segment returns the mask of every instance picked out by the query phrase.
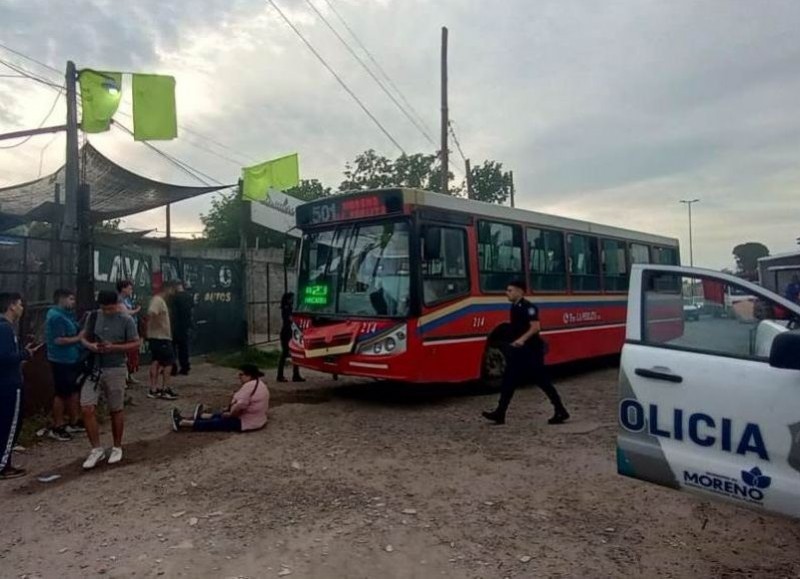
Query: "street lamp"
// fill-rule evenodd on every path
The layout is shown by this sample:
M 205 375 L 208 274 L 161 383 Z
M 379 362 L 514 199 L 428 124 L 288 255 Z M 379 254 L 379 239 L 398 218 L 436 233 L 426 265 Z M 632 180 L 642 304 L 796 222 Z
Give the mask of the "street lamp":
M 686 204 L 688 208 L 689 230 L 689 240 L 690 262 L 690 267 L 693 267 L 693 250 L 692 227 L 692 204 L 696 203 L 700 201 L 700 199 L 693 199 L 689 200 L 680 200 L 680 203 Z

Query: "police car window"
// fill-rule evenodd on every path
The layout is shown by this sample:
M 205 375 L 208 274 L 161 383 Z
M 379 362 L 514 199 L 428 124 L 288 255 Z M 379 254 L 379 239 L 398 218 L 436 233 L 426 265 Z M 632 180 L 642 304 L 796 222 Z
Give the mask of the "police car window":
M 430 304 L 462 295 L 469 292 L 469 279 L 467 267 L 466 233 L 463 229 L 435 226 L 425 226 L 423 230 L 421 251 L 422 255 L 421 266 L 423 285 L 423 295 L 425 304 Z
M 504 291 L 510 282 L 523 276 L 522 259 L 522 232 L 519 226 L 503 223 L 478 221 L 478 248 L 480 287 L 482 291 L 498 292 Z
M 542 291 L 562 291 L 566 289 L 566 264 L 564 242 L 564 236 L 562 232 L 535 228 L 527 228 L 526 233 L 529 257 L 529 284 L 532 289 Z
M 644 341 L 652 345 L 662 345 L 712 354 L 767 361 L 773 338 L 791 327 L 790 314 L 779 305 L 764 297 L 748 292 L 740 286 L 717 279 L 649 272 L 645 278 L 644 303 Z
M 624 291 L 628 289 L 628 270 L 625 243 L 621 241 L 605 239 L 602 242 L 602 254 L 601 258 L 604 282 L 604 286 L 607 291 Z
M 600 287 L 599 260 L 597 238 L 589 236 L 574 234 L 570 234 L 568 238 L 569 242 L 569 269 L 572 291 L 598 291 Z

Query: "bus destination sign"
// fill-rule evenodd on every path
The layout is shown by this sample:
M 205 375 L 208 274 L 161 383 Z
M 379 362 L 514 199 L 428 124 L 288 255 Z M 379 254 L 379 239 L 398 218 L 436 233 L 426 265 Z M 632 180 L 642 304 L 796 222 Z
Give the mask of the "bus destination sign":
M 303 295 L 303 303 L 306 305 L 314 305 L 323 306 L 328 304 L 328 285 L 317 284 L 319 285 L 312 285 L 306 286 Z
M 354 196 L 346 195 L 340 198 L 332 197 L 302 205 L 296 209 L 297 222 L 298 226 L 312 225 L 381 216 L 402 211 L 403 200 L 401 190 L 388 192 L 374 193 Z

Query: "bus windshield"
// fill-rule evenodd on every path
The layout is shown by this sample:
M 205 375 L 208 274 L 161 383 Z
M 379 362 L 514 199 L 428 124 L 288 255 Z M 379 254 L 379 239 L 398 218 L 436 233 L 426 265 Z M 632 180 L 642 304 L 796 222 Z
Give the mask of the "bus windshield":
M 297 310 L 311 313 L 368 316 L 406 316 L 409 310 L 410 294 L 409 225 L 404 219 L 370 224 L 349 224 L 306 233 L 303 242 L 298 284 L 299 293 Z

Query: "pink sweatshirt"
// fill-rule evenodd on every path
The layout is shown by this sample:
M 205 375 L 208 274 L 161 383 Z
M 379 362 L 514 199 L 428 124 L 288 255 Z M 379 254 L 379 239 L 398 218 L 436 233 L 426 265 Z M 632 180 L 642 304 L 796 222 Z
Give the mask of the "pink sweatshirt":
M 267 413 L 269 402 L 269 392 L 265 383 L 259 380 L 256 387 L 256 381 L 250 381 L 244 384 L 233 396 L 231 409 L 242 410 L 238 417 L 240 418 L 242 431 L 254 430 L 262 428 L 267 423 Z

